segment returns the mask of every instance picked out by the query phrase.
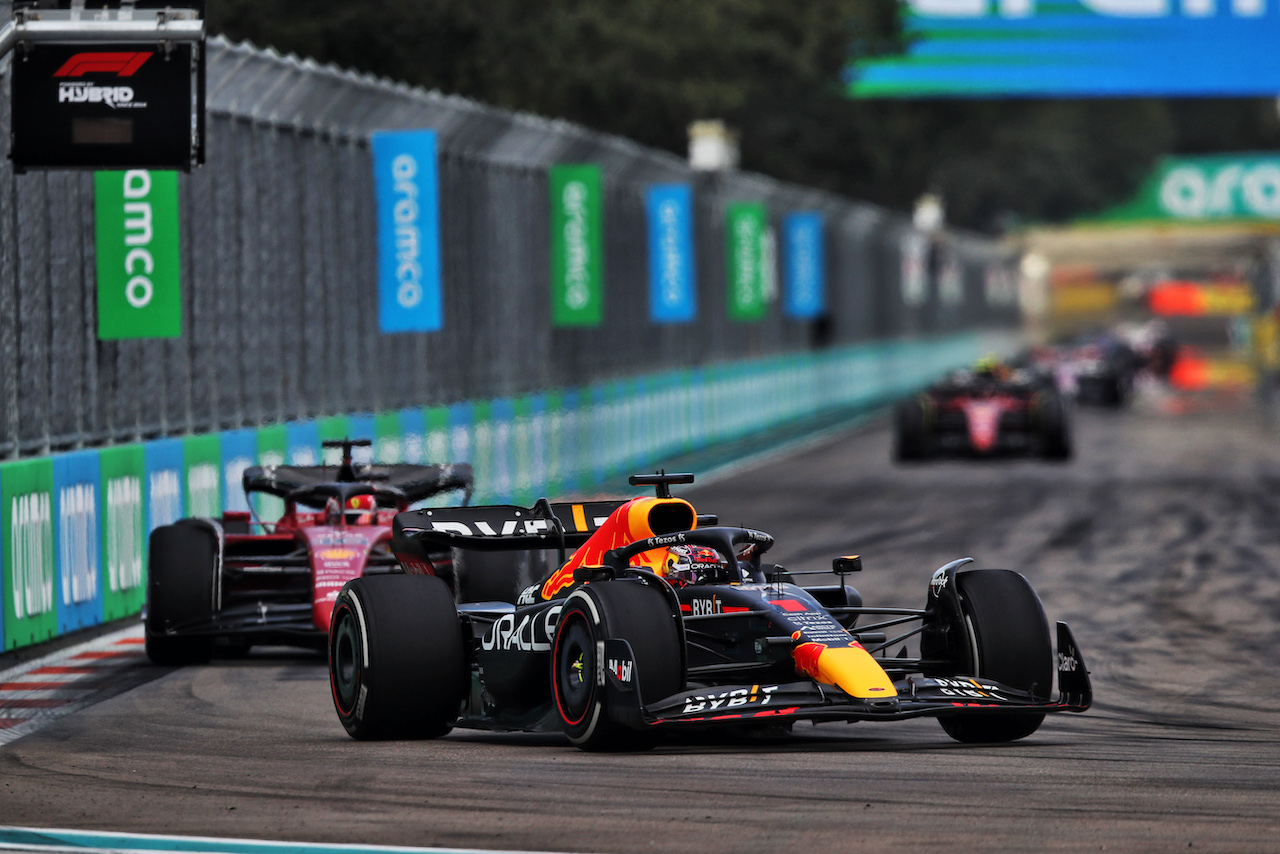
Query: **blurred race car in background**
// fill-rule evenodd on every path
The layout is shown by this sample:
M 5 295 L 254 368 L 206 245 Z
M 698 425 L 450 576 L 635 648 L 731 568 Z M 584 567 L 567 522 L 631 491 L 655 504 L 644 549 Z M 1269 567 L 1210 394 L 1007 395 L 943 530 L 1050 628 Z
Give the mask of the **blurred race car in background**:
M 670 494 L 670 484 L 693 482 L 692 474 L 633 476 L 631 483 L 656 485 L 658 495 L 622 501 L 423 509 L 395 516 L 393 546 L 406 574 L 352 579 L 337 598 L 330 635 L 330 679 L 335 710 L 346 731 L 356 739 L 441 737 L 455 726 L 498 731 L 565 732 L 572 743 L 586 750 L 626 750 L 651 746 L 662 734 L 736 727 L 786 729 L 795 721 L 887 721 L 934 716 L 948 735 L 962 742 L 1006 742 L 1031 735 L 1049 712 L 1084 712 L 1093 700 L 1087 669 L 1066 623 L 1056 624 L 1056 648 L 1040 601 L 1023 575 L 1007 570 L 969 569 L 969 557 L 950 562 L 923 582 L 924 608 L 868 607 L 845 578 L 862 567 L 859 556 L 836 557 L 828 584 L 801 588 L 784 568 L 761 561 L 774 539 L 760 530 L 723 526 Z M 510 602 L 455 603 L 445 582 L 432 576 L 433 554 L 443 549 L 525 550 L 557 547 L 564 558 L 557 570 Z
M 370 446 L 369 440 L 324 442 L 324 447 L 341 448 L 341 463 L 336 466 L 253 466 L 243 472 L 242 483 L 252 508 L 254 495 L 272 495 L 283 502 L 283 514 L 274 522 L 257 521 L 251 512 L 226 511 L 219 518 L 189 518 L 155 529 L 150 538 L 147 597 L 144 615 L 146 653 L 155 664 L 176 665 L 208 661 L 216 652 L 239 654 L 255 644 L 277 644 L 323 648 L 334 601 L 341 586 L 354 577 L 401 571 L 389 547 L 393 515 L 427 498 L 461 492 L 463 505 L 469 500 L 473 481 L 470 465 L 363 465 L 352 461 L 351 448 Z M 451 556 L 447 549 L 436 557 L 443 577 L 451 577 Z
M 1052 374 L 1060 392 L 1082 404 L 1116 408 L 1130 403 L 1141 378 L 1146 376 L 1159 381 L 1167 380 L 1178 350 L 1178 345 L 1166 324 L 1158 320 L 1140 324 L 1124 324 L 1112 330 L 1090 333 L 1056 345 L 1032 348 L 1025 360 L 1026 367 Z
M 988 458 L 1009 454 L 1038 455 L 1051 460 L 1067 460 L 1073 455 L 1066 405 L 1052 378 L 1044 373 L 1027 369 L 1014 369 L 994 358 L 983 359 L 971 369 L 955 371 L 942 381 L 896 406 L 894 417 L 894 457 L 900 461 L 917 461 L 939 456 L 962 456 Z

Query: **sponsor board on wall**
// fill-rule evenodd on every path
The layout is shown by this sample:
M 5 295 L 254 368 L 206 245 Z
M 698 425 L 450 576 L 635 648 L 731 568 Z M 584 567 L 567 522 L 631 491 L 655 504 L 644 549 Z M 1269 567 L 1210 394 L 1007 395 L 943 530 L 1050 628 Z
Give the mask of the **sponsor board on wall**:
M 445 406 L 434 406 L 426 409 L 424 413 L 424 462 L 431 464 L 466 460 L 455 460 L 452 453 L 450 420 L 451 408 Z
M 693 237 L 692 189 L 688 183 L 651 185 L 646 191 L 646 208 L 648 224 L 649 300 L 651 320 L 660 323 L 681 323 L 695 320 L 697 312 L 695 260 Z
M 101 340 L 149 338 L 175 338 L 181 336 L 181 309 L 178 184 L 176 172 L 137 170 L 96 172 L 95 177 L 95 243 L 97 290 L 98 336 Z
M 551 210 L 551 251 L 552 323 L 557 326 L 598 326 L 603 320 L 603 201 L 601 169 L 593 164 L 564 164 L 551 167 L 548 175 Z
M 251 428 L 223 432 L 220 437 L 221 465 L 223 492 L 223 511 L 248 512 L 250 509 L 247 496 L 243 488 L 243 474 L 245 469 L 256 464 L 258 452 L 257 431 Z
M 404 458 L 403 441 L 404 429 L 403 429 L 399 412 L 379 412 L 374 415 L 372 433 L 359 437 L 373 440 L 372 457 L 378 464 L 394 464 L 402 462 Z
M 220 515 L 223 509 L 222 468 L 222 452 L 219 434 L 188 436 L 183 439 L 183 463 L 186 469 L 186 515 L 193 517 L 214 517 Z
M 6 650 L 43 641 L 57 635 L 54 521 L 53 510 L 53 464 L 49 458 L 3 464 L 0 468 L 0 539 L 3 551 L 4 645 Z
M 432 129 L 402 131 L 375 131 L 371 136 L 378 229 L 378 264 L 379 328 L 384 332 L 431 332 L 442 328 L 442 299 L 437 152 L 437 135 Z
M 146 452 L 141 444 L 105 448 L 98 452 L 101 480 L 100 490 L 103 512 L 101 516 L 102 594 L 102 619 L 108 621 L 138 613 L 143 605 L 146 587 L 148 470 Z
M 146 443 L 144 453 L 146 471 L 147 517 L 147 533 L 162 525 L 170 524 L 188 515 L 185 504 L 186 491 L 185 486 L 184 443 L 179 439 L 161 439 Z
M 766 205 L 756 202 L 738 202 L 727 206 L 725 216 L 727 263 L 728 314 L 731 319 L 742 321 L 756 321 L 765 318 L 769 290 L 770 274 L 766 268 L 769 263 L 767 217 Z
M 351 420 L 344 416 L 333 416 L 318 419 L 317 424 L 318 436 L 321 443 L 328 441 L 338 441 L 348 438 L 353 438 Z M 331 466 L 338 466 L 341 462 L 342 454 L 341 449 L 334 447 L 325 448 L 321 448 L 320 464 Z
M 285 465 L 288 455 L 288 429 L 283 425 L 271 425 L 258 428 L 256 439 L 256 464 L 266 467 Z M 253 510 L 258 521 L 274 522 L 282 516 L 285 508 L 283 500 L 275 496 L 263 493 L 258 493 L 253 496 Z
M 423 408 L 407 408 L 401 410 L 397 413 L 401 434 L 399 443 L 401 451 L 400 458 L 403 463 L 416 465 L 428 463 L 426 455 L 427 440 L 426 431 L 426 419 Z
M 374 415 L 367 413 L 361 413 L 348 416 L 348 427 L 347 438 L 354 440 L 367 440 L 373 443 L 367 446 L 352 447 L 352 458 L 354 463 L 366 465 L 375 463 L 375 454 L 377 431 L 377 421 Z
M 825 259 L 823 217 L 819 212 L 806 211 L 787 214 L 783 221 L 783 234 L 785 265 L 785 290 L 784 307 L 789 316 L 802 319 L 813 319 L 825 314 Z
M 320 434 L 318 425 L 315 421 L 286 422 L 286 461 L 288 465 L 301 466 L 310 466 L 320 464 Z
M 57 576 L 55 598 L 58 632 L 63 633 L 98 624 L 103 619 L 100 580 L 100 468 L 97 451 L 82 451 L 53 457 L 53 527 Z

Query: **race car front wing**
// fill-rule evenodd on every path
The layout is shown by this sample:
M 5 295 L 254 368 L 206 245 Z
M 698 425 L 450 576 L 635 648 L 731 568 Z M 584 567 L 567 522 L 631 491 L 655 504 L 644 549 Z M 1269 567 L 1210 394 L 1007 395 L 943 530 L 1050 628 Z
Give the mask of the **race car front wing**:
M 623 640 L 605 640 L 596 676 L 607 692 L 609 713 L 619 723 L 638 729 L 657 726 L 707 726 L 807 720 L 886 721 L 952 714 L 991 714 L 1085 712 L 1092 704 L 1092 689 L 1084 661 L 1066 623 L 1057 625 L 1057 665 L 1059 696 L 1052 701 L 980 676 L 908 677 L 895 683 L 898 697 L 864 699 L 851 697 L 837 688 L 808 680 L 777 684 L 732 684 L 688 690 L 647 705 L 641 705 L 630 646 Z

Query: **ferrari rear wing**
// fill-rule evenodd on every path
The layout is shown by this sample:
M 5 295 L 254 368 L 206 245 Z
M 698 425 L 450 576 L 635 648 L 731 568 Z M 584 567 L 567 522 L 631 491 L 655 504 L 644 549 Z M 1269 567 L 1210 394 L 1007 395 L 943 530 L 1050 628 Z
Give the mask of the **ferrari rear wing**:
M 398 554 L 414 554 L 446 548 L 456 548 L 483 551 L 498 551 L 536 548 L 572 548 L 582 545 L 625 500 L 553 503 L 541 498 L 532 508 L 509 505 L 485 505 L 465 507 L 427 508 L 398 513 L 393 520 L 392 548 Z

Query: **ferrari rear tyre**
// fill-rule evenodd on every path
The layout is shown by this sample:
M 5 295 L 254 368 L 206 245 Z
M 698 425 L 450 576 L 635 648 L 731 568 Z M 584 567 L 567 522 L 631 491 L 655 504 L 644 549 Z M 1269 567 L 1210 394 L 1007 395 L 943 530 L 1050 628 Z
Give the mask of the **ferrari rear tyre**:
M 344 585 L 335 602 L 329 637 L 329 672 L 334 705 L 343 726 L 354 739 L 436 738 L 449 732 L 458 716 L 467 688 L 468 676 L 461 625 L 451 592 L 441 579 L 429 576 L 392 574 L 357 578 Z
M 177 666 L 209 662 L 213 654 L 214 642 L 212 636 L 182 636 L 183 627 L 201 626 L 207 630 L 214 614 L 218 566 L 218 538 L 214 530 L 199 522 L 185 520 L 157 528 L 150 536 L 145 629 L 145 652 L 155 664 Z
M 899 461 L 910 461 L 924 459 L 927 455 L 924 407 L 917 397 L 897 403 L 894 413 L 894 458 Z
M 1048 700 L 1053 688 L 1054 660 L 1047 620 L 1038 596 L 1025 578 L 1012 570 L 971 570 L 955 577 L 971 644 L 970 656 L 974 658 L 974 675 L 999 682 L 1010 687 L 1032 692 L 1039 699 Z M 1044 713 L 1004 714 L 957 714 L 938 718 L 942 728 L 955 740 L 970 743 L 991 743 L 1012 741 L 1033 734 L 1043 721 Z
M 631 647 L 640 703 L 649 703 L 673 695 L 685 687 L 680 631 L 667 598 L 659 588 L 634 580 L 591 582 L 568 596 L 560 613 L 552 649 L 552 687 L 554 702 L 571 743 L 585 750 L 630 750 L 652 747 L 651 733 L 627 728 L 610 718 L 605 689 L 596 676 L 603 671 L 596 657 L 604 639 L 624 639 Z

